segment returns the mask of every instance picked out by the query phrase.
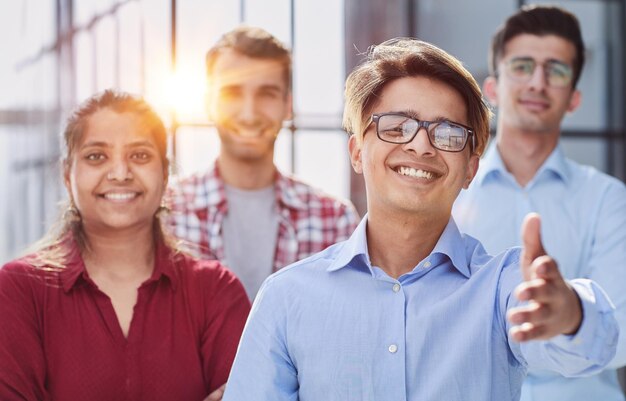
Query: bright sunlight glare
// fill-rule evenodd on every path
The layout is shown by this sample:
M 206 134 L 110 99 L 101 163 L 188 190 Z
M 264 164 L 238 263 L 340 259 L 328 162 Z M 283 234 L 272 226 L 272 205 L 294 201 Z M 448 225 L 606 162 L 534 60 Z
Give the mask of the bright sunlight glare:
M 155 94 L 154 103 L 166 108 L 175 115 L 178 121 L 184 123 L 189 123 L 205 121 L 206 117 L 205 108 L 205 96 L 206 80 L 203 68 L 194 68 L 190 66 L 180 65 L 175 72 L 171 73 L 162 80 L 162 88 Z

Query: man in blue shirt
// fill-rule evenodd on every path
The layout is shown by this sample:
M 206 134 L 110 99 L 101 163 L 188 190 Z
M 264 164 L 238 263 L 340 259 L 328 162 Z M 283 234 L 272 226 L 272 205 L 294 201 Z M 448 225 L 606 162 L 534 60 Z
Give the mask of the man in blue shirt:
M 580 165 L 566 158 L 559 144 L 561 123 L 566 113 L 574 111 L 582 98 L 576 87 L 584 63 L 584 46 L 576 17 L 567 11 L 553 7 L 540 6 L 524 8 L 509 18 L 494 36 L 490 54 L 491 75 L 484 83 L 484 94 L 498 109 L 496 140 L 486 153 L 476 177 L 468 191 L 463 191 L 455 203 L 453 214 L 461 231 L 480 239 L 489 253 L 495 254 L 520 243 L 518 234 L 524 217 L 528 212 L 538 212 L 543 218 L 542 236 L 546 249 L 557 261 L 562 275 L 566 278 L 582 277 L 594 280 L 607 292 L 616 308 L 615 316 L 621 328 L 626 330 L 626 188 L 623 183 L 590 167 Z M 615 357 L 605 370 L 596 375 L 583 378 L 567 378 L 556 373 L 531 369 L 522 389 L 522 401 L 621 401 L 625 399 L 617 379 L 616 369 L 626 363 L 626 336 L 621 336 Z
M 479 85 L 455 58 L 430 44 L 412 39 L 394 39 L 372 48 L 366 59 L 347 79 L 344 125 L 351 134 L 349 145 L 352 167 L 365 178 L 368 212 L 349 240 L 344 241 L 270 276 L 262 286 L 249 317 L 226 389 L 224 401 L 334 400 L 338 401 L 465 400 L 517 400 L 528 365 L 572 375 L 589 374 L 601 369 L 613 356 L 618 334 L 610 303 L 596 284 L 588 280 L 563 280 L 553 259 L 546 255 L 541 245 L 538 215 L 529 216 L 523 232 L 524 250 L 517 248 L 493 257 L 486 254 L 478 241 L 459 232 L 450 212 L 459 191 L 471 183 L 488 135 L 489 110 L 482 100 Z

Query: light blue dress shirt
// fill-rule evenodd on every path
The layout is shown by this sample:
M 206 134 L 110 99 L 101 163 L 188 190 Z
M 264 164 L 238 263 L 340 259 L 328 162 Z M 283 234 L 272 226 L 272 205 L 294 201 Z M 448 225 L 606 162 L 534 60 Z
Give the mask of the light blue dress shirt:
M 583 166 L 565 158 L 561 149 L 556 149 L 525 188 L 521 188 L 506 169 L 494 143 L 481 161 L 477 175 L 467 191 L 462 191 L 453 208 L 453 215 L 461 231 L 479 239 L 489 253 L 495 254 L 509 247 L 520 244 L 521 223 L 528 212 L 539 212 L 542 218 L 542 235 L 546 251 L 556 259 L 565 278 L 579 277 L 592 279 L 604 289 L 616 307 L 615 316 L 621 329 L 626 331 L 626 188 L 623 183 L 588 166 Z M 531 369 L 523 387 L 522 401 L 623 401 L 624 397 L 618 382 L 615 368 L 626 364 L 626 336 L 621 336 L 616 355 L 608 369 L 592 377 L 569 379 L 554 373 Z
M 395 280 L 369 262 L 366 237 L 366 216 L 350 238 L 272 275 L 264 283 L 255 301 L 243 334 L 227 386 L 224 401 L 389 401 L 418 400 L 422 401 L 463 400 L 498 401 L 517 400 L 528 364 L 572 375 L 594 373 L 613 357 L 618 333 L 611 306 L 600 288 L 589 280 L 571 281 L 582 301 L 584 317 L 581 327 L 575 336 L 558 336 L 548 342 L 535 341 L 521 344 L 509 340 L 505 311 L 516 304 L 516 298 L 510 294 L 521 279 L 518 263 L 519 247 L 495 257 L 488 256 L 476 239 L 460 234 L 452 218 L 431 254 L 411 271 Z

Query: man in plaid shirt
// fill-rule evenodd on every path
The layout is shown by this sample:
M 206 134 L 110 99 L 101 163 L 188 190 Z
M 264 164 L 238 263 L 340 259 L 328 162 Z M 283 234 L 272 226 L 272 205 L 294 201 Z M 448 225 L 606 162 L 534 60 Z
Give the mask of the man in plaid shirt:
M 291 117 L 291 56 L 287 48 L 269 33 L 259 28 L 239 27 L 223 36 L 207 53 L 206 60 L 209 84 L 208 103 L 209 116 L 215 123 L 221 142 L 220 153 L 213 168 L 204 173 L 191 176 L 173 184 L 169 190 L 168 203 L 172 211 L 168 223 L 176 235 L 194 247 L 201 257 L 220 260 L 238 275 L 252 300 L 267 275 L 291 263 L 304 258 L 350 236 L 358 223 L 358 215 L 350 201 L 336 199 L 292 177 L 280 174 L 273 161 L 275 141 L 284 121 Z

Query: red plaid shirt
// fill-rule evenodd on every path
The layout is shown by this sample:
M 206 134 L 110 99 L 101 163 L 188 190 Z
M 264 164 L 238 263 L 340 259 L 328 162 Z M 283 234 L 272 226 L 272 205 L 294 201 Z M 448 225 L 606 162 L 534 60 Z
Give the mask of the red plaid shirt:
M 359 222 L 359 217 L 353 205 L 347 201 L 341 201 L 322 192 L 294 178 L 283 175 L 277 171 L 275 183 L 277 207 L 279 216 L 279 226 L 273 265 L 273 271 L 318 252 L 335 243 L 349 238 Z M 218 260 L 225 264 L 225 257 L 222 230 L 222 224 L 228 208 L 224 184 L 216 163 L 214 168 L 203 174 L 197 174 L 178 181 L 169 188 L 166 198 L 171 212 L 167 221 L 172 233 L 198 250 L 199 257 Z

